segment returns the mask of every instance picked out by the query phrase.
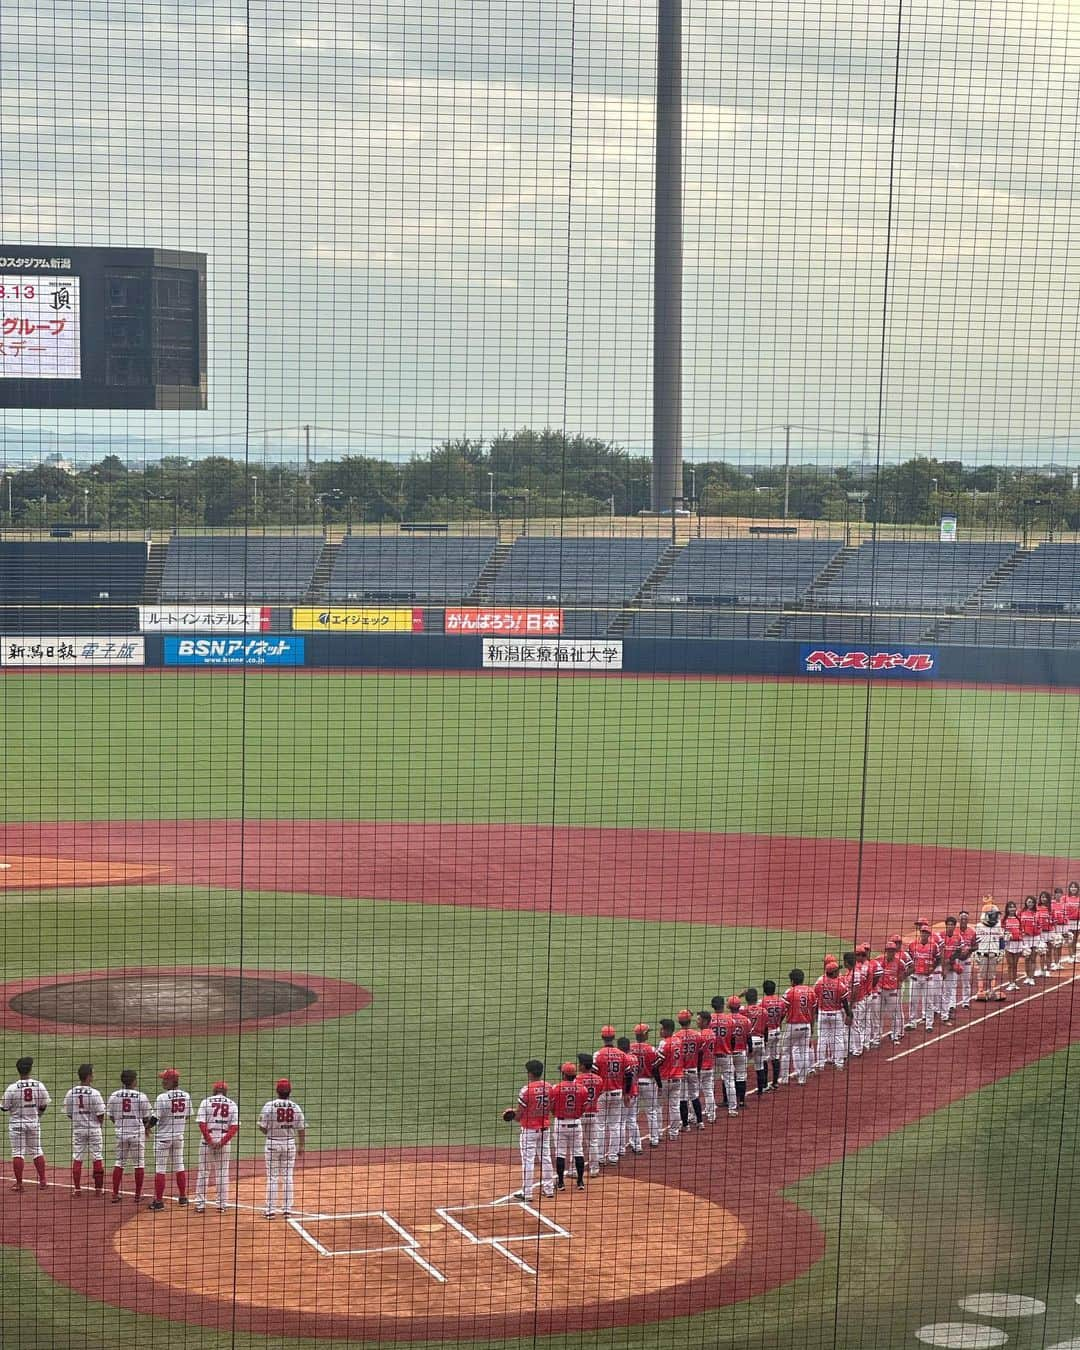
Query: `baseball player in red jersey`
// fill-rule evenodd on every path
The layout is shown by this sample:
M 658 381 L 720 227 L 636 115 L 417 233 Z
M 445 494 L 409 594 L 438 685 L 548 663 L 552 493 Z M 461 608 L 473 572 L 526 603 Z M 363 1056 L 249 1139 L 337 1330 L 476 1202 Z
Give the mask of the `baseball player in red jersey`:
M 736 1089 L 735 1068 L 732 1044 L 732 1014 L 727 1010 L 724 998 L 717 996 L 710 1001 L 714 1010 L 710 1017 L 710 1026 L 713 1033 L 715 1048 L 715 1066 L 720 1075 L 723 1101 L 730 1117 L 738 1114 L 738 1099 Z
M 732 996 L 727 1002 L 727 1009 L 731 1016 L 731 1037 L 733 1068 L 735 1084 L 737 1109 L 745 1109 L 749 1051 L 750 1053 L 751 1025 L 750 1020 L 743 1014 L 741 999 L 737 996 Z
M 601 1079 L 593 1068 L 593 1054 L 586 1052 L 581 1052 L 577 1055 L 578 1065 L 577 1083 L 586 1091 L 586 1107 L 583 1119 L 583 1143 L 588 1159 L 590 1176 L 596 1176 L 600 1174 L 601 1144 L 598 1117 L 601 1088 Z
M 755 1070 L 757 1091 L 760 1096 L 769 1090 L 766 1050 L 768 1027 L 767 1012 L 763 1004 L 759 1002 L 757 990 L 752 987 L 742 991 L 743 1012 L 750 1024 L 751 1035 L 750 1046 L 750 1058 Z
M 629 1084 L 623 1100 L 619 1153 L 622 1157 L 628 1147 L 635 1154 L 641 1154 L 643 1149 L 638 1119 L 639 1111 L 639 1086 L 637 1076 L 637 1061 L 633 1054 L 630 1040 L 626 1037 L 619 1037 L 615 1045 L 626 1055 L 630 1070 Z
M 7 1086 L 0 1101 L 0 1108 L 8 1117 L 14 1181 L 11 1190 L 22 1192 L 25 1156 L 29 1153 L 36 1171 L 40 1188 L 47 1187 L 46 1161 L 41 1142 L 40 1121 L 52 1100 L 44 1084 L 30 1076 L 34 1061 L 32 1057 L 25 1056 L 15 1061 L 19 1078 Z
M 644 1110 L 647 1122 L 649 1142 L 652 1147 L 658 1147 L 662 1130 L 660 1102 L 660 1090 L 659 1055 L 657 1049 L 649 1042 L 650 1026 L 640 1022 L 634 1029 L 635 1040 L 630 1049 L 637 1067 L 638 1109 Z
M 881 966 L 880 961 L 871 954 L 870 943 L 863 943 L 859 949 L 864 957 L 868 990 L 867 1034 L 870 1048 L 879 1048 L 882 1036 L 882 1012 L 879 985 Z
M 831 1062 L 839 1072 L 843 1070 L 846 1057 L 846 1035 L 845 1021 L 849 1011 L 848 994 L 845 982 L 841 980 L 838 966 L 834 958 L 826 958 L 824 973 L 815 983 L 813 987 L 818 1009 L 818 1027 L 817 1064 L 823 1067 Z
M 772 1090 L 778 1088 L 787 1077 L 783 1072 L 784 1046 L 784 1024 L 787 1013 L 787 1006 L 782 996 L 778 995 L 775 981 L 768 979 L 763 981 L 761 1001 L 767 1021 L 766 1058 L 772 1065 L 773 1075 Z
M 681 1009 L 678 1014 L 679 1029 L 677 1033 L 683 1042 L 683 1100 L 680 1112 L 683 1129 L 688 1129 L 690 1108 L 694 1111 L 696 1129 L 704 1130 L 703 1111 L 700 1093 L 700 1037 L 697 1029 L 692 1026 L 693 1016 L 689 1009 Z
M 711 1026 L 711 1013 L 707 1010 L 703 1010 L 698 1013 L 697 1024 L 699 1039 L 699 1091 L 702 1108 L 706 1122 L 714 1123 L 717 1116 L 717 1106 L 715 1092 L 715 1065 L 716 1045 Z
M 960 1006 L 965 1009 L 970 1007 L 972 992 L 972 962 L 976 938 L 974 927 L 969 924 L 969 911 L 961 909 L 959 913 L 959 921 L 957 931 L 962 944 L 956 957 L 959 967 L 957 975 L 957 997 Z
M 909 948 L 914 961 L 913 988 L 911 1007 L 911 1015 L 916 1024 L 921 1020 L 925 1020 L 925 1030 L 933 1030 L 937 984 L 930 979 L 940 964 L 940 952 L 938 944 L 934 942 L 930 928 L 925 922 L 919 937 Z
M 556 1189 L 565 1190 L 565 1171 L 567 1158 L 572 1158 L 575 1170 L 577 1190 L 585 1190 L 585 1152 L 583 1118 L 586 1110 L 588 1095 L 585 1088 L 576 1082 L 577 1068 L 572 1062 L 561 1065 L 561 1080 L 551 1087 L 551 1108 L 554 1119 L 554 1141 L 556 1180 Z
M 881 970 L 878 981 L 882 1013 L 882 1034 L 896 1044 L 902 1039 L 904 1032 L 904 1018 L 901 994 L 903 979 L 903 968 L 899 959 L 898 944 L 890 940 L 886 945 L 880 963 Z
M 609 1165 L 617 1165 L 622 1145 L 622 1134 L 624 1097 L 628 1092 L 636 1074 L 636 1065 L 630 1056 L 619 1050 L 615 1044 L 616 1030 L 611 1026 L 604 1026 L 601 1030 L 602 1047 L 593 1054 L 593 1067 L 601 1081 L 597 1128 L 599 1132 L 601 1158 Z
M 957 917 L 949 914 L 945 920 L 941 946 L 942 982 L 941 999 L 941 1021 L 946 1022 L 950 1021 L 952 1013 L 958 1002 L 957 993 L 958 989 L 959 969 L 958 955 L 962 946 L 962 940 L 957 932 Z
M 677 1033 L 673 1019 L 664 1018 L 660 1023 L 662 1034 L 658 1049 L 661 1084 L 660 1088 L 661 1104 L 666 1114 L 666 1122 L 669 1138 L 673 1140 L 678 1137 L 682 1128 L 682 1115 L 681 1111 L 683 1066 L 682 1062 L 683 1044 Z
M 805 974 L 801 968 L 794 968 L 789 972 L 790 986 L 783 996 L 787 1011 L 786 1018 L 788 1029 L 792 1067 L 799 1085 L 805 1085 L 810 1067 L 809 1055 L 812 1027 L 816 1005 L 814 991 L 805 984 Z
M 849 1002 L 851 1017 L 848 1035 L 851 1057 L 859 1057 L 870 1043 L 869 1021 L 869 1000 L 871 975 L 866 960 L 867 952 L 860 946 L 856 951 L 843 953 L 843 965 L 847 973 Z
M 515 1193 L 514 1198 L 526 1201 L 530 1199 L 535 1185 L 534 1172 L 538 1157 L 540 1161 L 542 1194 L 548 1197 L 554 1196 L 555 1174 L 551 1157 L 549 1131 L 551 1086 L 543 1080 L 544 1065 L 540 1060 L 530 1059 L 525 1066 L 527 1081 L 519 1093 L 515 1117 L 519 1126 L 519 1145 L 522 1167 L 522 1183 L 520 1191 Z

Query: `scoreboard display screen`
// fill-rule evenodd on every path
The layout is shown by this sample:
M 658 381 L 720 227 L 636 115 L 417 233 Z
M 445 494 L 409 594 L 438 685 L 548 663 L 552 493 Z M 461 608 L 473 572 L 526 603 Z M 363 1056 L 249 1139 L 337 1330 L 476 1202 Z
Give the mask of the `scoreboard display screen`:
M 206 257 L 202 254 L 152 249 L 102 248 L 48 248 L 0 245 L 0 408 L 206 409 Z

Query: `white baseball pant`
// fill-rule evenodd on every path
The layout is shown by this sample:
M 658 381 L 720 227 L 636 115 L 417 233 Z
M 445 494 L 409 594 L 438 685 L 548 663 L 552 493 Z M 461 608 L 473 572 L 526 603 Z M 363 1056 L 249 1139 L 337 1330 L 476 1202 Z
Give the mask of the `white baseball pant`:
M 956 972 L 950 970 L 943 973 L 941 988 L 941 999 L 940 1012 L 944 1015 L 951 1014 L 957 1003 L 957 983 L 958 977 Z
M 831 1063 L 843 1069 L 846 1056 L 846 1037 L 843 1012 L 827 1010 L 820 1012 L 818 1022 L 817 1061 L 822 1065 Z
M 84 1162 L 88 1157 L 94 1161 L 101 1161 L 103 1157 L 103 1132 L 100 1127 L 92 1126 L 80 1126 L 72 1130 L 72 1155 L 74 1161 Z
M 690 1103 L 699 1098 L 700 1090 L 699 1069 L 685 1069 L 682 1081 L 683 1085 L 683 1100 Z
M 541 1189 L 546 1196 L 554 1193 L 555 1173 L 550 1151 L 549 1130 L 521 1127 L 519 1133 L 519 1145 L 522 1167 L 522 1177 L 521 1192 L 529 1199 L 535 1184 L 534 1179 L 535 1164 L 539 1156 L 541 1170 Z
M 294 1200 L 294 1170 L 297 1153 L 295 1139 L 282 1140 L 266 1140 L 264 1154 L 266 1175 L 265 1212 L 268 1216 L 273 1213 L 276 1201 L 280 1199 L 280 1211 L 284 1216 L 291 1213 Z
M 639 1105 L 637 1109 L 644 1110 L 647 1122 L 649 1138 L 652 1143 L 658 1143 L 662 1130 L 662 1126 L 659 1090 L 655 1081 L 651 1078 L 643 1078 L 638 1080 L 639 1095 L 638 1099 Z
M 715 1068 L 699 1070 L 699 1086 L 704 1116 L 707 1121 L 714 1122 L 717 1116 L 717 1106 L 715 1094 Z
M 637 1094 L 628 1099 L 624 1098 L 623 1102 L 620 1141 L 620 1155 L 628 1147 L 637 1152 L 641 1152 L 642 1144 L 638 1118 L 640 1106 L 640 1098 Z
M 866 998 L 859 1000 L 852 1005 L 852 1021 L 849 1028 L 849 1041 L 850 1053 L 854 1056 L 860 1055 L 869 1044 L 868 1024 L 869 1004 Z
M 42 1155 L 40 1119 L 36 1121 L 9 1121 L 8 1127 L 12 1158 L 30 1157 L 32 1159 Z
M 799 1023 L 787 1025 L 788 1040 L 793 1071 L 799 1083 L 805 1083 L 812 1064 L 811 1053 L 811 1025 Z
M 199 1168 L 196 1186 L 196 1208 L 203 1208 L 206 1204 L 209 1184 L 212 1179 L 216 1190 L 218 1208 L 223 1211 L 228 1207 L 231 1144 L 218 1148 L 210 1148 L 205 1141 L 200 1141 Z
M 553 1132 L 554 1156 L 566 1160 L 585 1156 L 585 1147 L 584 1130 L 581 1120 L 569 1120 L 555 1119 Z
M 600 1132 L 598 1115 L 594 1114 L 586 1115 L 582 1118 L 583 1132 L 583 1145 L 585 1149 L 591 1175 L 598 1175 L 600 1168 L 601 1157 L 600 1146 Z
M 911 990 L 910 1021 L 917 1023 L 924 1020 L 927 1030 L 932 1029 L 935 1010 L 933 1000 L 935 992 L 929 976 L 916 974 L 912 978 Z
M 668 1136 L 672 1139 L 677 1138 L 681 1131 L 681 1114 L 678 1106 L 683 1099 L 684 1090 L 681 1076 L 677 1078 L 662 1079 L 661 1094 L 662 1105 L 666 1116 Z
M 623 1105 L 623 1093 L 618 1090 L 601 1093 L 598 1103 L 597 1127 L 599 1135 L 599 1153 L 611 1164 L 617 1163 L 621 1144 Z
M 115 1141 L 115 1166 L 119 1167 L 132 1166 L 137 1169 L 143 1168 L 145 1153 L 145 1134 L 141 1127 L 138 1134 L 117 1134 Z
M 155 1137 L 154 1142 L 155 1169 L 156 1173 L 181 1172 L 185 1170 L 184 1161 L 184 1141 L 182 1136 L 174 1138 L 163 1138 Z
M 737 1098 L 735 1086 L 735 1057 L 731 1054 L 717 1054 L 715 1061 L 715 1071 L 718 1071 L 723 1085 L 728 1113 L 732 1115 L 737 1114 Z
M 870 995 L 867 1001 L 869 1005 L 867 1029 L 871 1046 L 875 1047 L 879 1045 L 882 1038 L 882 1011 L 880 990 Z
M 960 1005 L 965 1008 L 970 1006 L 972 994 L 972 959 L 968 958 L 960 963 L 960 970 L 957 976 L 957 994 Z
M 939 969 L 929 975 L 929 995 L 932 1007 L 932 1014 L 929 1026 L 932 1027 L 933 1021 L 933 1016 L 940 1016 L 944 1006 L 944 981 L 943 972 Z
M 904 1029 L 904 1014 L 900 990 L 882 990 L 880 994 L 882 1017 L 882 1034 L 889 1036 L 892 1041 L 896 1042 L 902 1037 Z

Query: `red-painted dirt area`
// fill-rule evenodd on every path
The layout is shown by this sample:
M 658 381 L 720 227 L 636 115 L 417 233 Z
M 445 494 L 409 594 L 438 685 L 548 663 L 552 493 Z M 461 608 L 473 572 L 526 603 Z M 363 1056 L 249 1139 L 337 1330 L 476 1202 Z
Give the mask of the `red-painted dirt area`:
M 637 829 L 385 823 L 316 820 L 148 821 L 11 824 L 0 829 L 0 858 L 25 854 L 153 867 L 160 884 L 201 884 L 255 890 L 626 918 L 827 931 L 840 938 L 879 941 L 894 928 L 907 931 L 925 907 L 938 915 L 966 904 L 975 916 L 981 895 L 1004 897 L 1080 877 L 1080 860 L 909 845 L 869 843 L 862 849 L 852 840 Z M 58 864 L 56 886 L 81 886 Z
M 209 1036 L 300 1025 L 345 1016 L 368 1006 L 373 1001 L 370 991 L 356 984 L 319 976 L 243 968 L 173 966 L 113 968 L 17 979 L 0 984 L 0 1031 L 83 1037 L 92 1030 L 126 1037 Z M 67 1008 L 85 1009 L 85 1015 L 75 1021 Z M 161 1008 L 170 1008 L 174 1015 L 162 1022 Z M 30 1002 L 33 1012 L 21 1007 Z
M 623 1281 L 575 1283 L 573 1300 L 529 1299 L 530 1279 L 487 1249 L 479 1253 L 462 1244 L 438 1221 L 417 1225 L 418 1252 L 458 1273 L 473 1258 L 492 1259 L 494 1269 L 484 1301 L 454 1298 L 450 1288 L 431 1293 L 431 1310 L 394 1318 L 363 1294 L 364 1285 L 399 1279 L 412 1290 L 419 1278 L 399 1252 L 329 1260 L 318 1266 L 321 1291 L 315 1307 L 295 1293 L 311 1254 L 296 1231 L 251 1218 L 170 1210 L 167 1215 L 134 1214 L 129 1199 L 117 1207 L 85 1196 L 75 1201 L 64 1187 L 0 1194 L 0 1241 L 33 1249 L 47 1273 L 94 1299 L 224 1330 L 232 1327 L 284 1336 L 395 1340 L 506 1337 L 592 1329 L 684 1317 L 755 1296 L 795 1278 L 820 1258 L 828 1238 L 809 1217 L 781 1198 L 782 1188 L 1072 1041 L 1079 981 L 1069 975 L 1009 1004 L 978 1005 L 931 1035 L 909 1032 L 899 1047 L 886 1046 L 838 1073 L 830 1068 L 800 1088 L 793 1083 L 764 1098 L 751 1097 L 748 1111 L 646 1152 L 592 1181 L 583 1197 L 535 1202 L 564 1224 L 574 1242 L 619 1225 L 605 1207 L 628 1183 L 641 1182 L 706 1200 L 729 1253 L 703 1274 L 695 1243 L 708 1243 L 711 1232 L 676 1232 L 686 1258 L 684 1278 L 650 1297 L 610 1296 Z M 387 1194 L 417 1189 L 408 1179 L 419 1163 L 454 1163 L 460 1177 L 494 1168 L 508 1190 L 516 1174 L 512 1152 L 464 1147 L 456 1149 L 321 1153 L 306 1160 L 299 1199 L 314 1192 L 322 1216 L 354 1203 L 347 1188 L 331 1208 L 321 1192 L 343 1187 L 342 1168 L 384 1169 Z M 238 1298 L 209 1296 L 204 1254 L 210 1224 L 236 1225 L 224 1243 L 251 1275 Z M 740 1226 L 751 1233 L 769 1231 L 775 1238 L 768 1260 L 738 1259 Z M 238 1194 L 257 1207 L 259 1162 L 247 1161 L 239 1168 Z M 646 1235 L 620 1261 L 652 1263 L 651 1238 Z M 166 1238 L 172 1256 L 159 1264 L 138 1255 Z M 322 1188 L 308 1169 L 338 1169 Z M 459 1203 L 454 1194 L 431 1194 L 432 1206 Z M 192 1270 L 190 1286 L 177 1279 L 180 1260 Z M 318 1218 L 309 1230 L 337 1243 L 324 1226 Z M 656 1231 L 657 1252 L 672 1234 Z M 351 1285 L 355 1265 L 362 1266 L 364 1278 Z M 757 1161 L 733 1168 L 731 1157 Z

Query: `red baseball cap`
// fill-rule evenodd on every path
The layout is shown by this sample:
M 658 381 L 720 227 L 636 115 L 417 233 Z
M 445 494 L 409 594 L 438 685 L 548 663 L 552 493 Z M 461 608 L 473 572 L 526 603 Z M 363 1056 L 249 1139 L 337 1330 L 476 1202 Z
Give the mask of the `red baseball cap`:
M 926 927 L 930 927 L 929 921 L 926 918 L 920 917 L 916 919 L 916 926 L 920 928 Z
M 828 975 L 834 975 L 838 973 L 839 967 L 835 962 L 830 962 L 825 965 L 825 973 Z
M 929 922 L 923 919 L 920 923 L 920 930 L 927 932 L 931 931 L 931 926 Z
M 898 945 L 896 942 L 889 940 L 885 945 L 885 951 L 895 951 L 898 949 Z
M 291 1091 L 291 1083 L 286 1077 L 278 1080 L 275 1086 L 277 1091 Z
M 212 1091 L 216 1094 L 227 1094 L 228 1090 L 228 1084 L 222 1081 L 218 1081 L 213 1084 Z
M 560 1071 L 564 1077 L 575 1077 L 577 1073 L 577 1067 L 574 1063 L 567 1061 L 560 1066 Z
M 836 956 L 831 954 L 826 954 L 823 961 L 823 965 L 836 964 L 837 960 Z
M 159 1073 L 158 1077 L 163 1080 L 171 1077 L 175 1077 L 179 1081 L 180 1076 L 178 1071 L 174 1068 L 166 1068 Z
M 691 1021 L 693 1014 L 689 1009 L 684 1008 L 677 1013 L 677 1020 L 681 1022 L 684 1021 Z
M 606 1025 L 601 1028 L 600 1032 L 601 1038 L 612 1038 L 616 1036 L 616 1028 L 610 1025 Z
M 735 1011 L 741 1008 L 742 1004 L 740 999 L 737 996 L 733 996 L 728 999 L 727 1005 L 730 1011 Z
M 634 1035 L 647 1035 L 651 1029 L 650 1025 L 644 1022 L 637 1024 L 634 1028 Z

